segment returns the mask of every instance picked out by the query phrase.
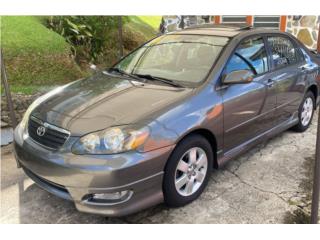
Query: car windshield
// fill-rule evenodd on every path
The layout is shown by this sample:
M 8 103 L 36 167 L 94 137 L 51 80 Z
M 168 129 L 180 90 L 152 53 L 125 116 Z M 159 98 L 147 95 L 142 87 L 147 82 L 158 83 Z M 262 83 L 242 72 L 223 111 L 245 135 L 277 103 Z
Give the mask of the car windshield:
M 191 35 L 174 34 L 170 35 L 166 35 L 156 38 L 133 52 L 123 59 L 117 64 L 113 66 L 128 74 L 153 77 L 163 78 L 178 82 L 191 83 L 198 83 L 204 80 L 204 79 L 209 72 L 224 46 L 226 45 L 229 39 L 226 37 L 199 35 Z

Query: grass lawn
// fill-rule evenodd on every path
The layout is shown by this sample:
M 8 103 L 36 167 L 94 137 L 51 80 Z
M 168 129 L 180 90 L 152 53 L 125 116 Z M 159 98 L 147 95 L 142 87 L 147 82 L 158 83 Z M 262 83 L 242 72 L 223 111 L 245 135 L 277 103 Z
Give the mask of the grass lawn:
M 129 16 L 130 21 L 127 25 L 131 28 L 138 32 L 140 32 L 148 39 L 153 38 L 158 32 L 159 27 L 161 20 L 161 16 Z
M 12 92 L 19 92 L 31 94 L 47 86 L 59 85 L 68 82 L 72 81 L 87 75 L 75 62 L 71 56 L 70 46 L 62 36 L 47 28 L 42 23 L 45 17 L 35 16 L 0 16 L 1 47 L 4 53 L 4 60 L 6 67 L 8 78 Z M 146 41 L 156 36 L 161 20 L 161 16 L 129 16 L 130 21 L 124 27 L 124 37 L 127 41 L 128 48 L 125 50 L 129 51 Z M 106 56 L 111 56 L 113 51 L 117 57 L 118 46 L 111 46 L 110 52 Z
M 1 48 L 3 49 L 5 66 L 7 71 L 8 78 L 12 91 L 18 91 L 28 93 L 32 92 L 37 86 L 55 85 L 65 83 L 79 78 L 84 75 L 76 63 L 72 60 L 71 55 L 70 47 L 63 37 L 56 33 L 48 29 L 41 23 L 42 17 L 24 16 L 1 16 Z
M 156 31 L 160 30 L 159 29 L 159 28 L 161 21 L 161 16 L 136 16 L 141 22 L 150 26 Z
M 50 30 L 41 24 L 41 17 L 25 16 L 2 16 L 1 19 L 1 42 L 2 48 L 4 48 L 8 57 L 33 53 L 45 54 L 64 53 L 69 51 L 69 45 L 65 42 L 64 38 Z

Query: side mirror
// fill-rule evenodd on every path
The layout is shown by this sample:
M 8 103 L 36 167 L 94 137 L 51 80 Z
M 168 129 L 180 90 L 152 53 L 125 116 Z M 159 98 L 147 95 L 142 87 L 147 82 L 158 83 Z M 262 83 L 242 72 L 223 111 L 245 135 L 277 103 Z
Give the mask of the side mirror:
M 252 82 L 253 78 L 253 75 L 251 71 L 247 70 L 235 70 L 237 71 L 233 71 L 228 74 L 226 74 L 223 78 L 223 83 L 226 84 L 235 84 L 244 83 L 248 83 Z

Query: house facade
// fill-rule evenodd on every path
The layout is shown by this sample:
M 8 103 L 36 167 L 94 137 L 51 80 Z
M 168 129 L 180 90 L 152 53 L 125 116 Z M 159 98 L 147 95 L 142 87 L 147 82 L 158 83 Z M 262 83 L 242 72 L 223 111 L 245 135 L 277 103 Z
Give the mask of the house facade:
M 254 27 L 259 27 L 275 29 L 282 31 L 288 32 L 294 35 L 310 49 L 316 49 L 320 50 L 319 41 L 319 30 L 320 16 L 312 16 L 308 15 L 304 16 L 300 15 L 268 15 L 264 16 L 260 15 L 217 15 L 213 16 L 163 16 L 164 24 L 164 31 L 168 32 L 180 29 L 186 27 L 206 23 L 246 23 L 251 25 Z

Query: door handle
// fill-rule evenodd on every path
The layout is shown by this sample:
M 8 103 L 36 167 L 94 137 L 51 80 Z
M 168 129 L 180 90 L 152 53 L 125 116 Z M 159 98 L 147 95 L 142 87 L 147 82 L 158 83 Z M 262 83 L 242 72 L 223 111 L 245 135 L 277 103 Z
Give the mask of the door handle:
M 269 79 L 266 81 L 266 85 L 270 88 L 274 86 L 274 81 L 275 80 Z

